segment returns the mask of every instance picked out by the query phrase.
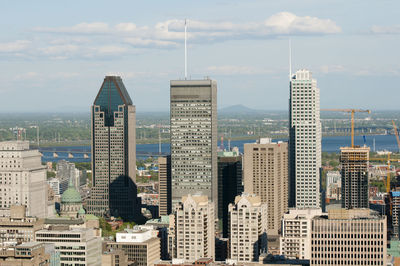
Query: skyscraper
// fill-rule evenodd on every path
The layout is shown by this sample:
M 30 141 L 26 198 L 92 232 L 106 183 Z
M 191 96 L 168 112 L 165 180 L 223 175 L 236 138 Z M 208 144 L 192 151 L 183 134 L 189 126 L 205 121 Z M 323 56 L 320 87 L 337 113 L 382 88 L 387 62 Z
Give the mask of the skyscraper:
M 228 207 L 230 203 L 234 202 L 236 196 L 241 194 L 243 192 L 242 175 L 242 157 L 239 153 L 238 147 L 234 150 L 229 152 L 218 152 L 218 217 L 222 226 L 223 237 L 227 238 L 229 229 L 228 226 Z
M 290 81 L 289 122 L 289 174 L 290 178 L 289 187 L 289 206 L 300 208 L 320 208 L 320 178 L 321 156 L 321 134 L 320 111 L 320 98 L 319 91 L 316 80 L 312 78 L 311 72 L 307 70 L 299 70 L 292 76 Z
M 92 184 L 91 197 L 88 203 L 88 213 L 100 216 L 105 215 L 111 215 L 130 220 L 134 219 L 137 211 L 137 192 L 135 184 L 136 178 L 136 170 L 135 107 L 120 77 L 116 76 L 106 76 L 92 107 Z
M 272 143 L 270 138 L 262 138 L 256 143 L 252 143 L 244 144 L 244 158 L 243 162 L 244 176 L 244 191 L 250 194 L 254 194 L 260 197 L 261 202 L 267 204 L 267 214 L 268 236 L 278 236 L 281 229 L 281 219 L 283 215 L 288 209 L 288 146 L 286 142 L 276 143 Z
M 340 158 L 342 182 L 341 190 L 342 189 L 341 197 L 342 199 L 342 208 L 369 208 L 369 192 L 368 177 L 369 155 L 369 147 L 345 147 L 340 149 L 341 151 Z
M 200 193 L 208 197 L 217 207 L 217 192 L 218 188 L 217 175 L 217 82 L 206 78 L 205 80 L 172 80 L 170 86 L 170 110 L 171 146 L 171 166 L 172 188 L 172 203 L 175 204 L 185 195 L 190 194 Z
M 29 149 L 29 141 L 6 141 L 0 143 L 0 216 L 10 216 L 10 207 L 13 205 L 26 205 L 26 216 L 35 216 L 41 218 L 48 218 L 54 214 L 48 212 L 48 187 L 46 181 L 46 167 L 41 164 L 41 155 L 39 151 Z
M 171 214 L 172 210 L 171 197 L 171 156 L 169 155 L 165 157 L 158 157 L 159 171 L 159 216 L 163 216 Z

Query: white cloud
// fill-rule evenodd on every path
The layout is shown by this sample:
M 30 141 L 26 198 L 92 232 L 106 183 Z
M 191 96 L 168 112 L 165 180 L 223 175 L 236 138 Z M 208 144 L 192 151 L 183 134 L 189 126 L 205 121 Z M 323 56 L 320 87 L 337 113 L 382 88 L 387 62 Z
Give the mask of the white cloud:
M 172 41 L 158 40 L 151 39 L 131 38 L 125 38 L 124 41 L 125 43 L 130 44 L 136 47 L 165 47 L 163 48 L 170 47 L 176 47 L 177 45 L 177 43 Z
M 54 33 L 63 33 L 82 34 L 102 34 L 106 33 L 110 31 L 110 26 L 106 23 L 101 22 L 87 23 L 84 22 L 70 27 L 60 27 L 56 28 L 46 27 L 37 27 L 32 30 L 39 32 Z
M 371 32 L 375 34 L 400 34 L 400 25 L 394 25 L 392 26 L 372 26 L 371 28 Z
M 28 48 L 31 43 L 31 41 L 25 40 L 16 40 L 18 41 L 4 43 L 0 43 L 0 53 L 5 53 L 20 52 Z

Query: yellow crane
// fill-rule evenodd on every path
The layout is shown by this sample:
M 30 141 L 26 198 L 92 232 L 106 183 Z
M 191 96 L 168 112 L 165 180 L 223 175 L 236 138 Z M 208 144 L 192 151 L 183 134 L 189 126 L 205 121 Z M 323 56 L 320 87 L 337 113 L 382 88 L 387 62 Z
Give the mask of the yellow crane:
M 391 162 L 400 162 L 400 159 L 391 159 L 391 155 L 390 151 L 387 155 L 387 158 L 371 158 L 368 160 L 373 161 L 386 161 L 387 163 L 387 176 L 385 184 L 386 188 L 386 192 L 389 193 L 390 191 L 390 181 L 391 177 L 390 172 Z
M 397 144 L 398 144 L 399 152 L 400 154 L 400 141 L 398 131 L 394 121 L 393 119 L 392 122 L 396 138 Z
M 369 115 L 371 112 L 370 110 L 356 109 L 323 109 L 320 111 L 327 111 L 342 112 L 346 112 L 351 113 L 351 147 L 354 148 L 354 116 L 355 112 L 367 112 Z

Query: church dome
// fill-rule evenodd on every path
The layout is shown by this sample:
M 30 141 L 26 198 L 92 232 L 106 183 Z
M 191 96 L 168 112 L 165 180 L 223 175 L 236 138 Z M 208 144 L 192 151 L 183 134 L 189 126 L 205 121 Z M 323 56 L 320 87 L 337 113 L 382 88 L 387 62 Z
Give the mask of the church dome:
M 82 203 L 82 199 L 80 194 L 76 189 L 75 187 L 71 186 L 69 186 L 67 190 L 62 194 L 61 199 L 61 203 Z

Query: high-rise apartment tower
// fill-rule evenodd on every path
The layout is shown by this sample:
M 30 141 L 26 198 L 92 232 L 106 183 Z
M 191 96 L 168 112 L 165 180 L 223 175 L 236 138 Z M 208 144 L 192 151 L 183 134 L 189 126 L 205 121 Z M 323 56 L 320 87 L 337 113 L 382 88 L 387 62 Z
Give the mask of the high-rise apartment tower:
M 299 70 L 291 77 L 290 84 L 289 119 L 289 181 L 289 206 L 300 208 L 320 208 L 320 178 L 321 156 L 321 134 L 320 111 L 320 95 L 316 80 L 312 78 L 311 72 L 307 70 Z
M 111 215 L 130 220 L 134 219 L 137 211 L 137 192 L 135 184 L 136 176 L 136 172 L 135 107 L 120 77 L 116 76 L 106 76 L 92 107 L 92 184 L 91 197 L 88 203 L 88 213 L 100 216 L 105 215 Z
M 184 195 L 200 193 L 208 197 L 217 207 L 217 192 L 218 188 L 217 175 L 217 84 L 215 80 L 206 79 L 204 80 L 173 80 L 170 84 L 170 105 L 171 159 L 172 195 L 172 204 L 177 203 Z
M 272 143 L 270 139 L 266 138 L 262 138 L 256 143 L 244 144 L 244 191 L 250 194 L 254 194 L 260 197 L 261 202 L 267 204 L 268 230 L 268 235 L 278 236 L 281 229 L 281 219 L 283 215 L 288 209 L 288 146 L 286 142 Z

